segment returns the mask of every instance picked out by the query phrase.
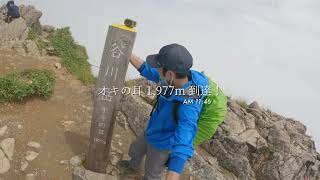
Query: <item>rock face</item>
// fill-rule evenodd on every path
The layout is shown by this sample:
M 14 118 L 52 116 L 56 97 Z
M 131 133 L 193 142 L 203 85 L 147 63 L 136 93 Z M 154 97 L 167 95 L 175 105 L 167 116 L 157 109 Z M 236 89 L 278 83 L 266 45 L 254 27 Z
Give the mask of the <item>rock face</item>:
M 6 173 L 10 168 L 10 163 L 9 161 L 6 157 L 2 150 L 0 150 L 0 174 Z
M 13 154 L 14 154 L 15 140 L 14 138 L 7 138 L 3 140 L 2 140 L 0 144 L 0 146 L 3 151 L 7 156 L 10 159 L 8 160 L 12 160 Z
M 134 131 L 136 135 L 138 135 L 142 134 L 147 124 L 149 117 L 150 112 L 152 109 L 151 105 L 146 102 L 138 96 L 134 95 L 129 95 L 131 96 L 126 96 L 125 95 L 121 102 L 126 102 L 121 104 L 121 110 L 128 118 L 128 122 L 130 126 Z M 139 111 L 136 110 L 139 109 Z
M 7 125 L 0 128 L 0 136 L 3 136 L 6 132 L 8 128 Z
M 25 40 L 27 37 L 28 32 L 28 28 L 35 27 L 36 25 L 40 25 L 39 19 L 40 19 L 42 15 L 41 11 L 37 10 L 32 6 L 27 6 L 23 5 L 19 6 L 21 15 L 22 16 L 18 19 L 13 20 L 10 24 L 9 22 L 9 24 L 4 21 L 6 17 L 5 15 L 7 11 L 7 10 L 4 4 L 0 9 L 1 16 L 0 21 L 0 41 L 19 40 Z
M 23 40 L 26 38 L 27 30 L 27 26 L 26 22 L 23 18 L 19 18 L 14 20 L 9 24 L 6 23 L 1 25 L 0 28 L 0 41 L 2 42 L 12 40 Z
M 35 42 L 31 40 L 26 40 L 24 44 L 25 48 L 26 48 L 26 52 L 30 55 L 35 56 L 39 56 L 40 54 L 39 50 Z
M 37 158 L 37 157 L 39 154 L 39 153 L 32 151 L 27 151 L 26 154 L 25 159 L 28 161 L 32 161 Z
M 22 161 L 21 164 L 21 168 L 20 169 L 21 171 L 25 171 L 27 168 L 29 164 L 27 161 Z
M 109 174 L 96 173 L 85 169 L 80 167 L 76 167 L 73 172 L 72 175 L 72 179 L 75 180 L 116 180 L 118 179 L 114 176 L 108 175 Z
M 69 161 L 72 166 L 80 166 L 82 163 L 82 158 L 79 156 L 74 156 L 69 160 L 71 161 Z
M 0 7 L 0 48 L 6 48 L 15 50 L 19 55 L 23 55 L 38 56 L 43 55 L 52 54 L 52 48 L 49 48 L 50 46 L 44 48 L 43 45 L 48 44 L 48 40 L 46 39 L 50 33 L 53 33 L 55 29 L 54 27 L 48 25 L 42 26 L 40 22 L 40 19 L 42 15 L 42 12 L 29 5 L 27 6 L 23 5 L 19 5 L 21 17 L 12 21 L 13 22 L 7 23 L 5 21 L 7 8 L 4 5 Z M 39 39 L 29 39 L 29 31 L 40 33 L 41 43 L 39 43 Z M 41 44 L 39 47 L 37 44 Z
M 284 117 L 270 111 L 260 108 L 256 101 L 246 108 L 241 107 L 235 100 L 228 100 L 228 114 L 224 122 L 220 126 L 212 139 L 198 147 L 197 151 L 206 153 L 196 153 L 191 163 L 187 165 L 186 172 L 196 179 L 221 180 L 226 179 L 230 179 L 234 180 L 238 179 L 245 180 L 253 179 L 262 180 L 297 180 L 304 179 L 305 174 L 308 174 L 310 180 L 316 180 L 320 179 L 320 167 L 319 154 L 316 152 L 314 142 L 310 136 L 306 135 L 306 127 L 298 121 Z M 128 95 L 122 98 L 120 105 L 120 111 L 117 115 L 124 114 L 127 118 L 125 119 L 129 124 L 132 130 L 138 135 L 142 133 L 146 126 L 152 107 L 149 100 L 138 96 Z M 134 81 L 135 85 L 147 86 L 151 82 L 141 78 Z
M 27 146 L 38 149 L 42 146 L 37 142 L 33 141 L 31 141 L 27 143 Z
M 195 177 L 195 179 L 204 180 L 218 180 L 233 179 L 237 178 L 231 173 L 230 173 L 223 168 L 219 166 L 218 162 L 217 162 L 216 158 L 212 157 L 209 155 L 201 155 L 198 153 L 196 151 L 193 159 L 189 165 L 188 163 L 186 168 L 188 172 L 187 172 L 191 177 Z M 203 158 L 208 158 L 206 159 Z
M 44 25 L 42 28 L 44 31 L 50 33 L 54 31 L 56 29 L 52 26 L 48 25 Z
M 42 14 L 42 12 L 36 9 L 32 6 L 31 5 L 25 6 L 26 5 L 21 5 L 20 8 L 21 15 L 24 20 L 25 18 L 26 23 L 28 27 L 31 27 L 37 24 L 38 22 L 39 24 L 39 19 L 41 18 Z

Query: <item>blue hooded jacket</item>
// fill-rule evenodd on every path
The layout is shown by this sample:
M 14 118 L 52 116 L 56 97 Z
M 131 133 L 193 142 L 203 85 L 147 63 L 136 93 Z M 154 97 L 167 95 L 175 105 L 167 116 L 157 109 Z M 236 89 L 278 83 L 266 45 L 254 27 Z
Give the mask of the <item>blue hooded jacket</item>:
M 156 110 L 152 114 L 149 120 L 145 135 L 149 144 L 160 150 L 167 150 L 171 151 L 168 163 L 168 170 L 178 172 L 180 175 L 183 171 L 186 160 L 193 156 L 194 152 L 193 141 L 197 131 L 197 124 L 203 104 L 199 101 L 193 99 L 193 103 L 185 103 L 189 98 L 178 96 L 173 92 L 168 98 L 160 96 Z M 208 78 L 204 74 L 194 70 L 190 70 L 191 78 L 181 89 L 185 89 L 191 85 L 202 87 L 205 87 L 209 85 Z M 141 75 L 158 84 L 160 76 L 156 68 L 151 68 L 145 61 L 138 70 Z M 180 103 L 178 110 L 178 123 L 175 122 L 173 115 L 173 101 L 179 101 Z M 203 96 L 200 97 L 203 103 Z

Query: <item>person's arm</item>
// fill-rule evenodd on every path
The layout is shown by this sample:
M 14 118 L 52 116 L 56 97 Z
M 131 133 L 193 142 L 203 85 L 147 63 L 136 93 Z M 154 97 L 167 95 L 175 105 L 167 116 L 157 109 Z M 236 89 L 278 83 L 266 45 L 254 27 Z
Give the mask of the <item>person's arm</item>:
M 166 180 L 179 180 L 180 175 L 177 173 L 173 171 L 168 171 L 166 176 Z
M 153 82 L 157 83 L 159 82 L 159 78 L 160 76 L 157 70 L 157 68 L 153 68 L 151 67 L 144 61 L 140 58 L 132 54 L 130 59 L 130 63 L 138 70 L 140 74 L 149 80 L 153 81 Z
M 197 120 L 199 117 L 200 113 L 197 105 L 191 104 L 181 104 L 179 108 L 178 113 L 179 118 L 178 121 L 179 122 L 175 130 L 175 133 L 173 139 L 173 144 L 172 146 L 168 164 L 168 171 L 172 173 L 167 173 L 167 178 L 173 178 L 168 180 L 174 180 L 177 178 L 177 174 L 182 174 L 186 161 L 193 156 L 194 152 L 193 143 L 197 129 Z
M 144 62 L 144 61 L 137 56 L 133 54 L 132 54 L 130 58 L 130 63 L 138 70 Z

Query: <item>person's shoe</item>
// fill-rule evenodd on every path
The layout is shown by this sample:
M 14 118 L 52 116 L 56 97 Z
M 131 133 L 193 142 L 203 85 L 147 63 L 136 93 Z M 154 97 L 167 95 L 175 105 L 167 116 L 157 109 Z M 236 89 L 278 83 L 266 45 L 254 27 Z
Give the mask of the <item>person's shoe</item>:
M 120 171 L 121 173 L 121 177 L 123 177 L 125 179 L 142 179 L 142 175 L 140 173 L 139 169 L 135 169 L 130 166 L 130 161 L 128 160 L 120 160 L 117 165 L 117 167 Z
M 129 160 L 120 160 L 118 163 L 119 166 L 123 168 L 129 168 Z
M 124 170 L 130 172 L 136 172 L 136 170 L 131 167 L 130 164 L 129 160 L 121 160 L 118 162 L 118 166 Z

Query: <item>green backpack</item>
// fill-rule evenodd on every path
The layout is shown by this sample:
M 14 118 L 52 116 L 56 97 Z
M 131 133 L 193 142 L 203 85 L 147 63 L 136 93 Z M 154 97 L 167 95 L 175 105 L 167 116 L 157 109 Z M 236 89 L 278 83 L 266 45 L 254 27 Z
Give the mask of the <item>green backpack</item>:
M 214 81 L 212 81 L 209 77 L 210 94 L 204 97 L 203 103 L 204 102 L 198 122 L 197 127 L 197 133 L 195 138 L 192 144 L 197 145 L 203 143 L 203 142 L 212 138 L 218 127 L 224 120 L 227 113 L 227 98 L 221 90 Z M 177 123 L 178 120 L 178 109 L 180 102 L 174 102 L 173 113 L 174 118 Z

